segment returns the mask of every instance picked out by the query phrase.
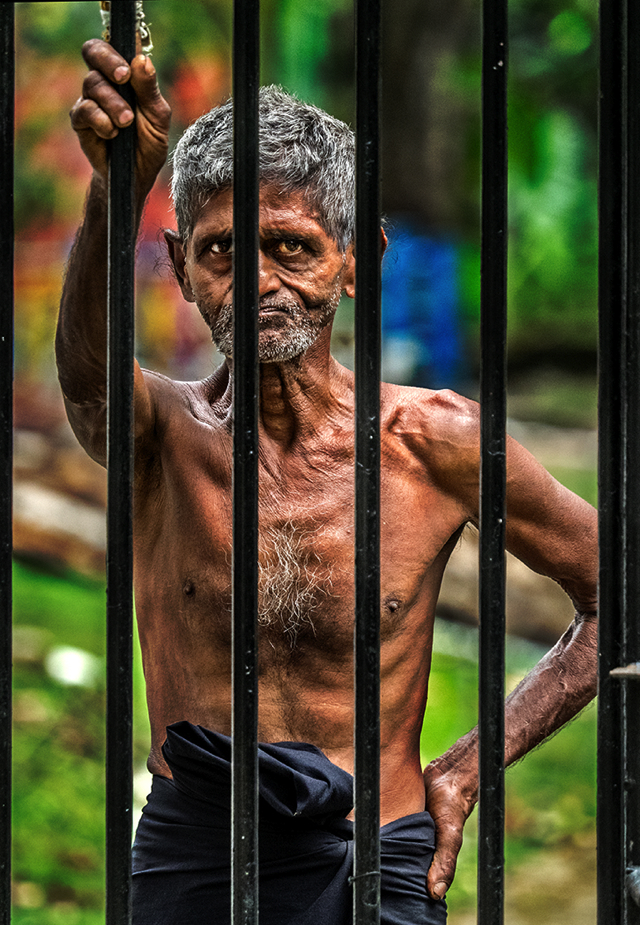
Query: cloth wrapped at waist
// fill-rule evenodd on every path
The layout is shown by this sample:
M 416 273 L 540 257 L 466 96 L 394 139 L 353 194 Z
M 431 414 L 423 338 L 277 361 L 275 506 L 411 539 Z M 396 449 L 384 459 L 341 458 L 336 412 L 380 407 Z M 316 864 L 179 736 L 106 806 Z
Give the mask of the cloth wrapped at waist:
M 163 753 L 174 780 L 156 776 L 138 828 L 133 851 L 133 925 L 228 925 L 230 921 L 230 852 L 231 742 L 230 738 L 184 721 L 168 727 Z M 259 744 L 259 915 L 261 925 L 350 925 L 352 917 L 353 824 L 346 817 L 353 807 L 353 777 L 332 763 L 317 747 L 304 743 Z M 382 925 L 442 925 L 446 919 L 446 904 L 432 901 L 426 893 L 426 876 L 434 851 L 434 832 L 432 818 L 425 812 L 404 817 L 381 827 L 381 865 Z

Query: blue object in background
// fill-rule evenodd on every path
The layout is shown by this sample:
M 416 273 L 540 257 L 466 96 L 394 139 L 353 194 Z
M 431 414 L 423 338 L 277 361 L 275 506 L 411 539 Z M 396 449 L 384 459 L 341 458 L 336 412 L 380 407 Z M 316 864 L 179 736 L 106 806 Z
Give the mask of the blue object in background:
M 433 237 L 417 221 L 404 217 L 390 220 L 388 229 L 389 245 L 383 262 L 382 283 L 382 378 L 387 381 L 432 388 L 456 388 L 463 375 L 463 344 L 459 325 L 458 262 L 457 247 L 452 241 Z

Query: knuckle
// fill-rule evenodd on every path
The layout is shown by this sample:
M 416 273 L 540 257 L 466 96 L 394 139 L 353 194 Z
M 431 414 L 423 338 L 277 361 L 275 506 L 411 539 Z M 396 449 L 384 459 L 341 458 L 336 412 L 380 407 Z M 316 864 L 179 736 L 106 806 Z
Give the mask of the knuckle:
M 85 126 L 86 122 L 87 113 L 86 100 L 79 98 L 71 109 L 69 114 L 73 128 L 80 128 Z
M 164 98 L 160 96 L 157 106 L 158 115 L 164 119 L 170 119 L 172 112 L 171 107 Z
M 87 97 L 92 95 L 98 87 L 102 85 L 104 81 L 104 79 L 98 71 L 92 69 L 85 77 L 83 83 L 83 92 Z
M 81 105 L 83 101 L 82 98 L 78 98 L 69 111 L 69 117 L 73 120 L 76 116 L 78 109 Z
M 100 62 L 104 59 L 105 54 L 104 47 L 106 43 L 102 40 L 95 38 L 93 38 L 86 41 L 82 47 L 82 56 L 89 67 L 93 67 L 98 66 Z
M 83 54 L 91 54 L 95 48 L 101 44 L 101 39 L 93 38 L 88 40 L 83 43 L 82 50 Z

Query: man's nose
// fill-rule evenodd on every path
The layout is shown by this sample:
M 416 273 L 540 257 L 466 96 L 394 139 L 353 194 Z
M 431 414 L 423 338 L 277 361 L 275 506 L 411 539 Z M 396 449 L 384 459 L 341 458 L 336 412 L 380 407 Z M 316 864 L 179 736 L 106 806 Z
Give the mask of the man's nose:
M 278 291 L 281 287 L 281 281 L 277 272 L 277 268 L 275 262 L 266 254 L 260 250 L 258 257 L 258 277 L 259 297 Z

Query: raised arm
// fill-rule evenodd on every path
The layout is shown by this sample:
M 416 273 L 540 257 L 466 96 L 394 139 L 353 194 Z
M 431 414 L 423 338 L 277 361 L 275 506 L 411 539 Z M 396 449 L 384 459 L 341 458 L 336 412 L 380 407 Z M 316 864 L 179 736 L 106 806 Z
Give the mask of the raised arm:
M 86 451 L 101 463 L 105 461 L 107 259 L 108 142 L 135 119 L 137 135 L 136 161 L 135 224 L 138 228 L 145 200 L 166 158 L 170 111 L 158 88 L 155 71 L 150 58 L 139 54 L 129 65 L 108 43 L 93 39 L 83 46 L 83 55 L 90 69 L 83 83 L 83 93 L 71 110 L 71 122 L 93 170 L 84 216 L 68 264 L 62 297 L 56 337 L 56 356 L 60 381 L 70 421 Z M 152 402 L 137 363 L 135 369 L 135 415 L 137 436 L 149 431 L 153 418 Z M 136 95 L 137 104 L 135 116 L 116 87 L 131 82 Z
M 575 716 L 597 693 L 597 580 L 598 572 L 597 511 L 554 480 L 524 448 L 509 438 L 507 452 L 507 548 L 536 571 L 557 580 L 573 601 L 576 618 L 556 645 L 507 698 L 505 712 L 505 765 L 515 762 Z M 478 799 L 478 736 L 475 728 L 425 769 L 426 804 L 437 824 L 437 851 L 427 880 L 431 895 L 441 897 L 452 882 L 464 824 Z M 466 405 L 457 438 L 446 445 L 445 455 L 455 447 L 457 473 L 450 486 L 471 512 L 470 520 L 477 521 L 478 489 L 478 429 L 472 404 Z

